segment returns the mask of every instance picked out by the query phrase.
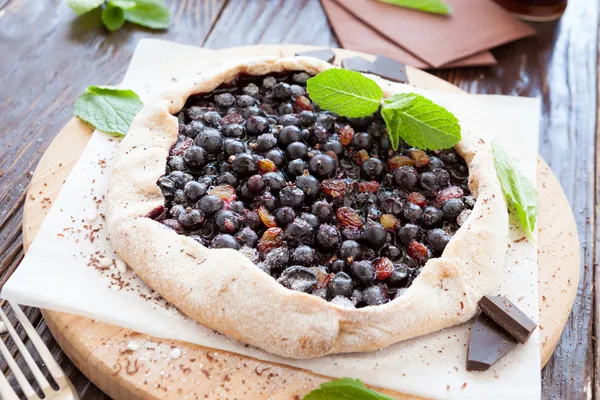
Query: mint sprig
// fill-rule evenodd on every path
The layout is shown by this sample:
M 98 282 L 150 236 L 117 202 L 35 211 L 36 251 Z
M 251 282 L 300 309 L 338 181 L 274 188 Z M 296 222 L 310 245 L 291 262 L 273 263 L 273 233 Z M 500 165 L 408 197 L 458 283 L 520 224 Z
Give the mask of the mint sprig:
M 124 135 L 126 134 L 133 119 L 143 106 L 143 103 L 135 92 L 128 90 L 102 86 L 89 86 L 79 98 L 75 102 L 73 114 L 88 123 L 92 125 L 97 129 L 107 133 L 118 135 Z
M 106 28 L 112 32 L 121 28 L 126 21 L 153 29 L 168 29 L 170 16 L 169 11 L 163 0 L 67 0 L 68 5 L 78 16 L 89 12 L 99 7 L 102 7 L 101 19 Z
M 513 163 L 510 157 L 497 143 L 493 142 L 492 147 L 495 166 L 499 180 L 509 208 L 514 211 L 514 215 L 528 237 L 533 240 L 537 216 L 537 192 L 534 186 Z
M 338 400 L 342 399 L 351 400 L 394 400 L 390 397 L 382 394 L 368 388 L 358 379 L 343 378 L 333 381 L 324 383 L 320 385 L 320 388 L 316 389 L 304 396 L 303 400 Z
M 390 4 L 402 7 L 409 8 L 425 12 L 443 15 L 448 15 L 452 13 L 452 8 L 448 4 L 441 0 L 379 0 L 379 1 Z
M 307 89 L 312 99 L 321 107 L 328 110 L 347 117 L 360 117 L 374 113 L 379 107 L 383 94 L 382 90 L 373 80 L 366 78 L 360 73 L 353 71 L 341 69 L 330 69 L 324 71 L 316 76 L 307 81 Z
M 397 151 L 401 139 L 411 146 L 423 149 L 437 150 L 453 147 L 461 138 L 461 129 L 457 119 L 449 111 L 420 95 L 412 93 L 404 94 L 398 94 L 384 101 L 382 89 L 372 80 L 357 72 L 340 69 L 328 69 L 315 76 L 307 81 L 307 90 L 312 101 L 318 104 L 321 108 L 345 117 L 357 118 L 370 116 L 381 107 L 381 113 L 386 125 L 392 148 Z

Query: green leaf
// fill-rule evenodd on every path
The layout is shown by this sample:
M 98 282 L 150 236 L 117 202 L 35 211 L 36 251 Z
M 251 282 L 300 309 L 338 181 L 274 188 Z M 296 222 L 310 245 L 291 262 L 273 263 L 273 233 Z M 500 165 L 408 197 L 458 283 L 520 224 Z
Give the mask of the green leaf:
M 379 1 L 390 4 L 395 5 L 402 7 L 414 9 L 425 12 L 446 15 L 452 14 L 452 8 L 448 4 L 441 0 L 379 0 Z
M 307 81 L 307 90 L 312 101 L 318 104 L 323 109 L 339 114 L 340 116 L 356 118 L 368 116 L 372 114 L 378 110 L 383 94 L 382 89 L 372 80 L 355 71 L 340 69 L 327 69 Z
M 402 93 L 385 100 L 381 113 L 387 127 L 392 149 L 397 150 L 400 137 L 409 145 L 422 149 L 438 150 L 453 147 L 461 138 L 461 129 L 457 119 L 451 112 L 420 95 L 412 93 Z
M 106 0 L 67 0 L 68 5 L 77 15 L 81 15 L 86 13 L 98 7 L 103 4 Z
M 133 8 L 136 4 L 136 2 L 132 0 L 110 0 L 109 3 L 110 4 L 114 6 L 118 7 L 124 10 Z
M 125 22 L 124 15 L 124 11 L 121 7 L 116 6 L 110 1 L 103 10 L 101 16 L 102 21 L 106 28 L 111 32 L 115 31 L 121 28 Z
M 170 18 L 169 11 L 163 0 L 132 0 L 135 4 L 134 6 L 125 10 L 125 20 L 140 25 L 153 29 L 167 29 L 169 25 L 169 20 Z
M 319 389 L 316 389 L 304 396 L 303 400 L 393 400 L 392 398 L 367 388 L 359 379 L 343 378 L 336 380 L 321 384 Z
M 135 92 L 128 90 L 102 86 L 89 86 L 77 100 L 74 106 L 74 115 L 94 126 L 96 128 L 107 133 L 119 135 L 126 135 L 132 120 L 142 107 L 143 103 Z
M 518 221 L 529 238 L 533 240 L 533 235 L 537 217 L 537 192 L 535 187 L 516 167 L 507 153 L 497 143 L 493 142 L 492 147 L 496 171 L 509 208 L 513 210 Z

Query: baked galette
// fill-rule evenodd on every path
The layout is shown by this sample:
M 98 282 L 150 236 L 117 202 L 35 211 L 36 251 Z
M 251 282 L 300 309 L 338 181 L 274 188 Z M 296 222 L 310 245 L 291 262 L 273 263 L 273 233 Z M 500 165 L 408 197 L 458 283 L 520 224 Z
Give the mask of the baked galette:
M 111 174 L 108 198 L 108 227 L 115 250 L 146 283 L 193 320 L 237 340 L 285 357 L 307 358 L 336 353 L 369 351 L 467 321 L 475 315 L 479 298 L 495 290 L 503 270 L 507 245 L 508 215 L 488 143 L 467 133 L 453 150 L 425 151 L 400 144 L 399 151 L 392 151 L 384 123 L 379 113 L 360 119 L 344 118 L 322 110 L 307 95 L 306 82 L 312 76 L 334 66 L 311 57 L 249 59 L 219 63 L 179 79 L 171 88 L 145 105 L 122 142 Z M 389 97 L 398 85 L 373 77 Z

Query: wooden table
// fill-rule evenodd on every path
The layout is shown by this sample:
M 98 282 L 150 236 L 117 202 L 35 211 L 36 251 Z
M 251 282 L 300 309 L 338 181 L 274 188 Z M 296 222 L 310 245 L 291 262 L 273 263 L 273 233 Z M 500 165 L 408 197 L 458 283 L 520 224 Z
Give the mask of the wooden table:
M 21 224 L 23 203 L 28 182 L 39 158 L 54 136 L 70 118 L 73 102 L 81 91 L 90 84 L 115 84 L 121 79 L 138 40 L 147 36 L 212 48 L 269 43 L 299 43 L 329 46 L 338 46 L 318 0 L 192 0 L 168 1 L 172 15 L 171 28 L 164 33 L 129 27 L 109 35 L 101 25 L 97 13 L 76 19 L 63 0 L 0 0 L 0 286 L 5 282 L 23 257 Z M 599 314 L 593 306 L 600 299 L 593 289 L 600 247 L 595 240 L 595 230 L 600 224 L 596 211 L 599 186 L 596 135 L 597 125 L 599 0 L 570 0 L 567 12 L 559 22 L 534 25 L 539 35 L 493 50 L 500 64 L 491 68 L 470 68 L 439 71 L 437 75 L 470 92 L 541 97 L 543 101 L 542 111 L 543 119 L 540 153 L 548 162 L 561 182 L 574 210 L 583 247 L 583 262 L 577 301 L 555 354 L 542 372 L 544 399 L 600 399 L 600 386 L 595 371 L 600 363 L 598 343 L 593 338 L 598 335 Z M 83 399 L 108 399 L 105 395 L 85 378 L 60 350 L 45 325 L 38 310 L 29 308 L 28 315 L 77 388 Z

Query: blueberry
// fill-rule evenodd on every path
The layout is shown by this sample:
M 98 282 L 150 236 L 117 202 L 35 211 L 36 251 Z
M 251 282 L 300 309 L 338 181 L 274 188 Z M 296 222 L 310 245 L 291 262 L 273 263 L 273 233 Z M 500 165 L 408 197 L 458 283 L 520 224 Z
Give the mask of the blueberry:
M 224 142 L 224 148 L 223 146 L 224 153 L 228 156 L 236 155 L 237 154 L 246 152 L 246 146 L 242 141 L 234 139 L 226 139 Z
M 284 270 L 278 281 L 280 283 L 286 288 L 307 293 L 311 291 L 318 281 L 317 276 L 313 271 L 308 268 L 301 266 L 295 265 Z
M 364 239 L 367 244 L 374 249 L 378 250 L 386 243 L 387 239 L 387 233 L 385 229 L 379 223 L 369 222 L 364 229 Z
M 443 169 L 437 169 L 437 168 L 432 170 L 432 171 L 436 176 L 438 180 L 439 187 L 442 188 L 448 186 L 450 183 L 450 177 L 449 172 Z
M 215 128 L 220 128 L 220 124 L 221 116 L 218 112 L 214 111 L 207 111 L 209 112 L 205 112 L 202 118 L 203 123 L 207 126 L 209 126 Z
M 390 287 L 400 287 L 404 285 L 407 281 L 408 275 L 408 267 L 404 264 L 395 264 L 392 274 L 386 279 L 385 283 Z
M 399 215 L 403 210 L 403 206 L 401 202 L 395 197 L 389 197 L 384 199 L 379 202 L 379 206 L 382 212 L 388 214 Z
M 396 261 L 402 258 L 403 254 L 404 255 L 401 249 L 395 246 L 390 244 L 385 244 L 380 250 L 380 255 L 389 259 L 393 261 Z
M 216 213 L 222 209 L 224 204 L 223 200 L 219 197 L 215 195 L 205 195 L 198 203 L 198 207 L 201 211 L 207 215 L 212 215 Z
M 476 202 L 476 199 L 472 196 L 465 196 L 463 199 L 464 203 L 467 208 L 471 209 L 475 206 Z
M 327 223 L 331 221 L 334 215 L 334 211 L 333 210 L 332 205 L 325 201 L 318 201 L 312 204 L 311 210 L 312 214 L 318 218 L 321 223 Z
M 305 85 L 310 76 L 308 73 L 304 72 L 298 72 L 292 74 L 292 81 L 297 84 L 304 85 Z
M 314 123 L 312 128 L 312 133 L 311 135 L 309 130 L 309 132 L 310 140 L 313 145 L 322 144 L 326 143 L 330 138 L 330 134 L 328 130 L 319 123 Z
M 202 122 L 198 121 L 192 121 L 191 123 L 187 125 L 184 129 L 184 134 L 189 137 L 193 139 L 194 138 L 205 129 L 205 125 Z
M 328 152 L 326 151 L 331 151 L 337 155 L 335 156 L 341 157 L 343 156 L 345 151 L 344 147 L 340 142 L 336 140 L 337 141 L 330 140 L 323 145 L 323 151 Z
M 330 294 L 333 297 L 339 296 L 348 297 L 352 294 L 353 288 L 353 282 L 350 276 L 344 272 L 337 272 L 330 282 L 328 286 Z
M 420 232 L 420 227 L 416 225 L 408 223 L 404 225 L 399 229 L 398 236 L 401 242 L 406 245 L 410 243 L 412 240 L 416 240 Z
M 361 177 L 367 180 L 373 180 L 380 181 L 384 176 L 386 172 L 386 166 L 382 161 L 377 158 L 370 158 L 363 162 L 361 169 Z
M 177 219 L 181 226 L 187 229 L 195 229 L 199 227 L 204 220 L 204 214 L 200 211 L 195 209 L 191 209 L 187 208 L 184 212 L 180 213 Z
M 296 178 L 295 185 L 302 190 L 307 198 L 316 198 L 320 192 L 320 182 L 314 177 L 310 175 L 301 175 Z
M 186 212 L 186 207 L 185 207 L 182 205 L 173 205 L 168 212 L 169 216 L 176 219 L 180 216 L 179 215 L 185 212 Z
M 231 210 L 241 215 L 243 215 L 247 210 L 245 207 L 243 202 L 241 201 L 232 201 L 230 205 Z
M 285 247 L 280 247 L 274 249 L 268 253 L 265 259 L 265 264 L 270 268 L 271 272 L 277 272 L 283 269 L 289 264 L 290 256 L 289 250 Z
M 169 156 L 167 160 L 167 165 L 171 171 L 184 171 L 186 168 L 186 164 L 184 158 L 181 156 Z
M 198 106 L 192 106 L 186 110 L 187 115 L 189 119 L 194 120 L 200 120 L 206 111 L 206 109 Z
M 216 164 L 214 163 L 209 163 L 203 167 L 202 168 L 199 173 L 199 175 L 210 176 L 215 176 L 218 172 L 218 168 Z
M 431 206 L 427 206 L 423 212 L 422 219 L 422 224 L 427 227 L 435 226 L 441 223 L 443 218 L 443 214 L 441 210 Z
M 300 112 L 299 117 L 300 122 L 302 126 L 307 127 L 312 126 L 315 121 L 315 116 L 313 112 L 308 110 L 304 110 Z
M 371 123 L 371 124 L 368 128 L 368 132 L 371 136 L 375 138 L 379 138 L 383 136 L 386 132 L 386 128 L 385 124 L 381 121 L 375 121 Z
M 265 158 L 266 158 L 274 162 L 275 165 L 279 168 L 280 168 L 284 165 L 285 161 L 285 156 L 283 152 L 279 148 L 275 148 L 270 150 L 266 153 Z
M 277 193 L 285 187 L 286 183 L 285 179 L 281 173 L 277 172 L 270 172 L 263 175 L 263 178 L 267 186 L 272 193 Z
M 277 79 L 272 76 L 268 76 L 264 78 L 262 82 L 262 89 L 266 91 L 271 90 L 273 90 L 274 87 L 277 83 Z
M 265 192 L 255 198 L 255 204 L 258 206 L 262 205 L 266 208 L 271 212 L 275 211 L 278 205 L 278 202 L 276 197 L 270 192 Z
M 343 272 L 346 268 L 346 263 L 342 260 L 338 259 L 338 260 L 333 261 L 330 266 L 330 272 L 334 273 Z
M 287 147 L 291 143 L 301 141 L 301 131 L 298 127 L 289 125 L 291 126 L 286 126 L 282 128 L 279 134 L 278 141 L 280 146 Z
M 433 229 L 428 232 L 427 238 L 427 242 L 433 250 L 441 253 L 445 248 L 451 238 L 450 235 L 443 230 L 438 228 L 439 229 Z
M 458 198 L 452 198 L 454 199 L 449 199 L 445 201 L 443 205 L 442 210 L 446 219 L 453 219 L 457 217 L 461 213 L 464 208 L 463 201 Z
M 244 177 L 252 175 L 256 172 L 257 168 L 256 167 L 256 162 L 250 154 L 243 153 L 235 156 L 231 162 L 233 172 L 239 176 Z
M 292 114 L 287 114 L 280 116 L 278 119 L 278 123 L 283 126 L 299 126 L 300 124 L 300 120 L 296 115 Z
M 279 192 L 279 203 L 283 206 L 287 206 L 295 208 L 299 207 L 303 204 L 305 196 L 303 191 L 295 186 L 287 186 Z
M 352 240 L 346 240 L 342 242 L 342 243 L 338 252 L 339 258 L 344 261 L 351 263 L 354 261 L 357 261 L 361 259 L 362 252 L 361 247 L 356 241 Z
M 311 247 L 304 245 L 298 247 L 292 252 L 291 257 L 291 262 L 296 265 L 300 265 L 308 267 L 312 265 L 315 259 L 315 252 Z
M 227 210 L 224 210 L 217 213 L 215 220 L 216 224 L 218 228 L 221 232 L 229 233 L 233 233 L 237 232 L 240 228 L 241 223 L 239 215 L 231 211 Z
M 315 230 L 319 229 L 320 223 L 318 219 L 315 215 L 308 213 L 302 213 L 299 218 L 303 219 L 304 220 Z
M 292 85 L 290 86 L 291 90 L 292 98 L 294 98 L 307 95 L 306 94 L 306 92 L 304 88 L 298 85 Z
M 262 226 L 262 222 L 257 212 L 253 211 L 247 211 L 242 217 L 242 221 L 244 225 L 254 230 L 258 229 Z
M 193 176 L 191 174 L 179 171 L 173 171 L 168 175 L 168 179 L 172 181 L 174 184 L 175 188 L 179 189 L 183 189 L 186 183 L 192 180 L 193 180 Z
M 268 122 L 265 117 L 259 116 L 251 116 L 246 122 L 246 130 L 250 136 L 251 135 L 256 136 L 266 132 L 269 130 L 269 126 Z
M 316 245 L 321 249 L 326 252 L 331 252 L 335 251 L 339 247 L 341 240 L 341 236 L 339 230 L 335 226 L 331 225 L 324 224 L 319 226 L 316 235 Z
M 247 227 L 245 227 L 237 233 L 235 237 L 238 242 L 241 246 L 246 246 L 251 248 L 255 248 L 258 242 L 258 236 L 255 231 Z
M 420 179 L 420 187 L 427 191 L 434 191 L 438 190 L 439 186 L 439 183 L 438 178 L 433 172 L 425 172 L 421 174 Z
M 259 95 L 259 89 L 257 85 L 253 83 L 250 83 L 242 89 L 242 93 L 245 95 L 255 97 Z
M 402 166 L 393 172 L 393 177 L 394 183 L 398 186 L 408 189 L 413 189 L 416 185 L 419 179 L 418 173 L 414 167 L 408 166 Z
M 290 207 L 282 207 L 278 208 L 275 214 L 276 220 L 277 218 L 278 225 L 283 227 L 287 225 L 293 221 L 296 215 L 295 211 Z
M 336 171 L 336 163 L 334 159 L 328 155 L 324 154 L 318 154 L 311 158 L 308 164 L 308 169 L 310 173 L 320 179 L 325 179 L 333 177 Z
M 199 134 L 195 139 L 196 145 L 201 147 L 205 149 L 207 153 L 214 154 L 221 152 L 223 148 L 223 138 L 219 131 L 215 129 L 211 128 L 207 128 Z
M 330 131 L 333 130 L 335 122 L 335 118 L 331 113 L 323 112 L 322 112 L 317 115 L 316 122 L 317 123 L 321 124 L 324 128 Z
M 294 159 L 288 163 L 287 172 L 291 177 L 295 177 L 300 176 L 303 174 L 306 169 L 306 162 L 301 159 Z
M 297 158 L 303 159 L 307 157 L 308 153 L 308 147 L 304 143 L 300 142 L 293 142 L 288 145 L 286 151 L 286 155 L 288 160 L 299 159 Z
M 238 97 L 236 101 L 236 105 L 241 108 L 243 108 L 250 107 L 254 105 L 256 101 L 253 97 L 249 95 L 244 94 L 239 96 Z
M 184 192 L 187 198 L 192 202 L 198 201 L 201 197 L 205 195 L 208 188 L 207 185 L 195 181 L 191 181 L 186 184 L 184 188 Z
M 367 260 L 361 261 L 356 261 L 351 264 L 349 269 L 351 275 L 358 284 L 365 286 L 371 284 L 375 279 L 375 270 L 371 262 Z
M 245 134 L 245 129 L 242 125 L 238 124 L 229 124 L 224 128 L 223 132 L 224 136 L 228 137 L 239 138 L 243 137 Z
M 422 217 L 423 211 L 418 205 L 408 202 L 407 202 L 404 207 L 402 215 L 405 219 L 413 223 L 417 221 Z
M 239 250 L 240 246 L 234 237 L 228 234 L 219 234 L 212 240 L 211 245 L 212 248 L 229 248 Z
M 280 101 L 286 101 L 290 99 L 292 95 L 292 91 L 290 86 L 286 83 L 281 82 L 274 85 L 273 90 L 273 94 L 276 99 Z
M 353 147 L 357 150 L 361 150 L 363 149 L 367 151 L 371 151 L 373 147 L 373 138 L 368 133 L 362 132 L 360 133 L 356 133 L 353 137 L 351 142 Z
M 172 229 L 178 233 L 181 233 L 183 230 L 183 228 L 179 221 L 175 219 L 165 219 L 161 221 L 162 224 Z
M 362 299 L 366 304 L 368 306 L 375 306 L 383 304 L 388 301 L 382 289 L 378 286 L 370 286 L 362 291 Z
M 255 194 L 261 193 L 266 187 L 265 181 L 261 175 L 256 174 L 249 177 L 246 183 L 247 186 L 250 191 L 251 192 Z
M 182 189 L 177 189 L 175 192 L 171 201 L 175 204 L 187 204 L 187 197 Z
M 308 245 L 313 245 L 314 241 L 314 230 L 304 219 L 296 218 L 292 223 L 288 224 L 284 232 L 284 239 L 289 243 L 293 245 L 298 243 Z
M 289 114 L 295 112 L 291 103 L 280 103 L 276 108 L 279 115 Z

